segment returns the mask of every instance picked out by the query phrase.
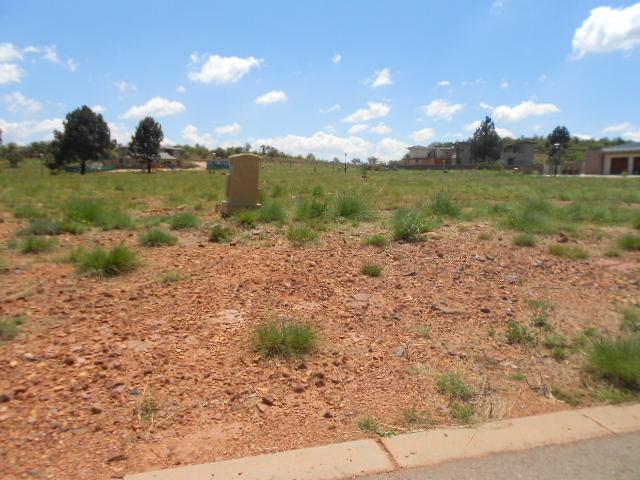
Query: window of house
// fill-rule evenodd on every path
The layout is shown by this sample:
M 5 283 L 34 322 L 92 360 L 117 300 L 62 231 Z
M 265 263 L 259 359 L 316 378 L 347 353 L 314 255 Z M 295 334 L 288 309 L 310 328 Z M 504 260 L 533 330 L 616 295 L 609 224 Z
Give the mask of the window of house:
M 515 158 L 511 157 L 509 159 L 508 157 L 507 164 L 510 165 L 514 165 L 515 163 Z

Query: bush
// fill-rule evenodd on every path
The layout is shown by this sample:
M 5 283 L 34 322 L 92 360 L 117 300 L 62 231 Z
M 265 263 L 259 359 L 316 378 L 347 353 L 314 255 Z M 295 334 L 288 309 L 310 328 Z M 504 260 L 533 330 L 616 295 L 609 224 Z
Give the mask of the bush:
M 255 228 L 257 221 L 258 215 L 255 210 L 250 210 L 247 209 L 238 211 L 235 215 L 237 220 L 240 225 L 246 228 Z
M 65 206 L 65 219 L 82 224 L 99 227 L 105 230 L 122 229 L 130 229 L 134 227 L 134 222 L 129 214 L 120 210 L 107 208 L 104 203 L 95 199 L 87 198 L 89 199 L 78 199 L 69 201 Z
M 372 207 L 364 197 L 354 191 L 344 191 L 336 197 L 335 208 L 335 213 L 337 217 L 341 217 L 353 220 L 367 220 L 373 218 L 374 216 Z
M 269 223 L 274 222 L 283 223 L 286 219 L 286 215 L 284 210 L 282 206 L 278 204 L 274 203 L 268 203 L 261 206 L 257 211 L 257 220 L 264 223 Z
M 44 218 L 47 216 L 44 211 L 29 204 L 28 204 L 15 207 L 13 211 L 15 218 L 22 219 L 33 219 Z
M 108 251 L 102 248 L 98 247 L 86 252 L 78 252 L 75 257 L 81 272 L 97 276 L 110 277 L 126 273 L 134 270 L 138 267 L 139 262 L 135 253 L 124 246 L 117 246 Z
M 425 215 L 422 211 L 415 209 L 400 209 L 395 212 L 393 223 L 393 229 L 394 239 L 412 242 L 417 241 L 419 237 L 419 235 L 428 231 L 434 226 L 434 222 Z
M 270 322 L 256 326 L 254 332 L 254 342 L 256 350 L 267 356 L 280 356 L 285 357 L 300 356 L 309 352 L 314 348 L 317 338 L 317 334 L 314 328 L 307 324 L 294 322 L 282 323 Z
M 640 390 L 640 336 L 631 336 L 633 337 L 614 339 L 602 339 L 594 343 L 593 348 L 588 357 L 589 364 L 594 374 L 611 382 L 616 386 L 636 390 Z
M 624 236 L 620 239 L 618 243 L 620 248 L 624 250 L 631 251 L 640 251 L 640 235 L 635 235 L 629 234 Z
M 535 236 L 531 234 L 524 233 L 520 234 L 513 238 L 513 244 L 517 246 L 526 247 L 532 247 L 536 245 L 537 240 Z
M 287 235 L 288 240 L 294 244 L 298 245 L 302 245 L 312 241 L 317 238 L 317 233 L 306 225 L 302 224 L 296 224 L 289 226 L 288 230 Z
M 140 237 L 140 241 L 141 245 L 149 247 L 170 246 L 176 244 L 178 239 L 174 236 L 167 232 L 163 230 L 158 229 L 154 229 L 144 233 Z
M 19 331 L 19 327 L 23 322 L 23 317 L 20 316 L 16 317 L 8 317 L 2 316 L 0 319 L 0 341 L 10 340 L 16 337 Z
M 171 229 L 175 230 L 179 230 L 190 229 L 199 227 L 200 223 L 199 217 L 192 213 L 188 212 L 182 212 L 174 215 L 170 217 L 168 221 Z
M 535 342 L 535 336 L 525 327 L 513 320 L 508 323 L 507 327 L 506 338 L 509 344 L 521 344 L 526 345 L 531 344 Z
M 558 256 L 563 258 L 576 259 L 585 259 L 589 258 L 589 253 L 585 250 L 579 246 L 569 245 L 555 244 L 549 246 L 549 252 L 553 255 Z
M 453 398 L 466 401 L 472 398 L 475 392 L 472 386 L 468 385 L 460 374 L 452 372 L 448 372 L 439 376 L 437 380 L 437 386 L 441 392 Z
M 470 423 L 472 421 L 475 411 L 473 405 L 456 402 L 452 402 L 450 406 L 451 415 L 457 420 L 461 423 L 466 424 Z
M 462 207 L 452 201 L 450 197 L 444 191 L 438 191 L 433 197 L 429 205 L 429 209 L 434 215 L 446 217 L 459 217 L 462 211 Z
M 219 224 L 215 224 L 217 225 L 213 225 L 209 231 L 208 237 L 209 241 L 214 242 L 225 242 L 229 241 L 232 237 L 233 233 L 231 229 Z
M 39 253 L 48 252 L 54 249 L 56 245 L 56 241 L 54 239 L 46 238 L 35 236 L 29 236 L 21 243 L 20 248 L 21 253 L 26 254 L 35 254 Z
M 368 276 L 373 277 L 378 277 L 382 275 L 382 267 L 376 264 L 369 263 L 365 263 L 361 268 L 361 273 Z
M 375 234 L 365 238 L 364 242 L 367 246 L 368 245 L 379 247 L 383 247 L 387 245 L 388 244 L 388 240 L 386 236 L 382 234 Z
M 295 216 L 296 220 L 303 221 L 315 220 L 320 219 L 325 216 L 328 208 L 327 206 L 327 202 L 314 197 L 311 200 L 307 199 L 303 200 L 297 207 Z

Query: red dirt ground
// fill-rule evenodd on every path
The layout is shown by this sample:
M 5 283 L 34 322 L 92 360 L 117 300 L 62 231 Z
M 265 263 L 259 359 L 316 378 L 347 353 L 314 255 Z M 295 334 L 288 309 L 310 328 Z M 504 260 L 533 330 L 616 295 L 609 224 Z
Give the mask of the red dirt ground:
M 534 312 L 525 299 L 545 299 L 555 305 L 550 317 L 556 331 L 574 336 L 587 326 L 617 331 L 620 307 L 640 299 L 640 254 L 627 254 L 621 259 L 566 260 L 550 256 L 543 245 L 530 249 L 511 246 L 511 234 L 498 232 L 485 225 L 472 225 L 466 230 L 447 225 L 418 245 L 395 243 L 384 249 L 361 246 L 364 227 L 354 234 L 351 227 L 325 234 L 318 245 L 303 249 L 291 248 L 281 232 L 266 231 L 266 240 L 244 241 L 236 245 L 207 243 L 205 231 L 182 234 L 179 246 L 154 249 L 139 248 L 145 264 L 134 273 L 111 280 L 78 276 L 71 265 L 53 262 L 80 240 L 62 236 L 63 249 L 39 258 L 12 253 L 10 271 L 0 274 L 1 314 L 26 314 L 25 326 L 18 338 L 0 344 L 0 395 L 7 395 L 0 407 L 2 478 L 109 479 L 133 472 L 211 461 L 365 437 L 356 422 L 366 414 L 376 418 L 386 430 L 405 431 L 401 412 L 413 406 L 428 412 L 441 424 L 455 423 L 448 411 L 449 400 L 437 390 L 436 375 L 453 369 L 463 373 L 479 392 L 474 402 L 480 419 L 519 416 L 572 408 L 549 394 L 551 387 L 580 387 L 582 356 L 578 352 L 562 363 L 553 359 L 548 348 L 508 345 L 503 334 L 510 318 L 528 325 Z M 302 361 L 263 358 L 252 349 L 252 328 L 260 321 L 290 317 L 310 322 L 321 331 L 318 349 Z M 81 240 L 135 244 L 137 235 L 118 232 L 91 232 Z M 140 420 L 138 413 L 143 397 L 154 398 L 159 408 L 151 421 Z M 384 276 L 370 279 L 358 272 L 367 258 L 384 266 Z M 157 277 L 170 268 L 188 277 L 173 284 L 161 284 Z M 2 223 L 0 241 L 8 241 L 18 224 Z M 431 327 L 430 339 L 420 336 L 417 326 Z M 479 232 L 493 232 L 493 240 L 478 241 Z M 515 371 L 525 374 L 527 382 L 511 379 Z M 586 246 L 605 249 L 604 243 Z

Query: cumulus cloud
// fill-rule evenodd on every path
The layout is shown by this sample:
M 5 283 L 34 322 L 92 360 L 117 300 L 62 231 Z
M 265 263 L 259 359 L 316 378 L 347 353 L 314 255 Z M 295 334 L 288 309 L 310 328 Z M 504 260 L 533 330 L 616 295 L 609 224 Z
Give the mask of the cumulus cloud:
M 607 127 L 603 130 L 603 133 L 607 134 L 612 133 L 619 133 L 633 128 L 631 124 L 629 122 L 625 122 L 625 123 L 618 124 Z
M 16 64 L 10 63 L 0 63 L 0 85 L 12 83 L 19 83 L 25 72 Z
M 143 105 L 133 106 L 120 117 L 124 119 L 141 119 L 147 116 L 154 116 L 161 117 L 173 115 L 186 111 L 186 107 L 180 101 L 174 101 L 160 97 L 154 97 L 144 104 Z
M 260 96 L 255 99 L 255 103 L 259 105 L 264 105 L 287 102 L 288 98 L 287 94 L 283 91 L 279 90 L 274 90 L 264 94 Z
M 505 138 L 518 138 L 514 133 L 507 129 L 496 127 L 496 132 L 500 137 Z M 481 125 L 481 121 L 476 121 L 471 123 L 464 126 L 464 130 L 471 132 L 475 132 L 476 129 Z
M 67 65 L 70 71 L 72 72 L 76 72 L 79 65 L 77 61 L 76 62 L 73 58 L 69 58 L 68 60 L 67 58 Z
M 551 103 L 538 103 L 531 101 L 524 101 L 519 104 L 514 106 L 503 105 L 493 108 L 493 115 L 495 119 L 510 122 L 516 122 L 534 116 L 540 116 L 560 112 L 560 109 L 555 105 Z
M 60 63 L 60 59 L 58 53 L 56 45 L 50 45 L 42 47 L 42 58 L 49 61 L 53 63 Z
M 19 92 L 11 92 L 13 93 L 5 94 L 2 98 L 3 102 L 7 105 L 7 110 L 13 113 L 21 113 L 32 114 L 42 110 L 42 104 L 35 100 L 27 97 Z
M 342 59 L 342 55 L 339 53 L 335 53 L 331 59 L 332 63 L 336 64 L 340 63 Z
M 364 132 L 368 130 L 369 126 L 365 124 L 356 124 L 349 128 L 348 133 L 351 134 L 356 134 Z
M 118 81 L 114 83 L 114 86 L 123 93 L 127 93 L 128 92 L 137 90 L 137 87 L 133 84 L 130 83 L 126 81 Z
M 48 119 L 35 121 L 14 122 L 10 122 L 0 118 L 0 127 L 3 131 L 3 140 L 7 142 L 15 142 L 19 144 L 24 144 L 32 141 L 52 139 L 54 129 L 62 129 L 63 119 L 59 118 Z
M 96 113 L 102 114 L 102 113 L 106 112 L 106 108 L 103 106 L 99 104 L 97 104 L 93 106 L 90 109 Z
M 190 144 L 198 144 L 203 145 L 208 147 L 212 147 L 214 143 L 214 139 L 212 135 L 207 133 L 200 133 L 198 129 L 194 125 L 190 124 L 185 127 L 182 132 L 182 138 L 186 140 Z
M 369 132 L 375 134 L 384 135 L 390 133 L 391 133 L 392 129 L 383 123 L 379 123 L 379 124 L 370 128 Z
M 606 53 L 616 51 L 629 51 L 640 43 L 640 2 L 628 7 L 615 8 L 607 6 L 599 7 L 591 10 L 590 15 L 576 31 L 572 42 L 574 58 L 581 58 L 588 54 L 597 53 Z
M 438 99 L 422 107 L 423 112 L 428 116 L 435 119 L 443 119 L 448 121 L 452 119 L 454 115 L 464 108 L 464 104 L 456 104 L 444 99 Z
M 350 115 L 342 119 L 343 122 L 352 123 L 358 123 L 384 117 L 388 115 L 391 109 L 391 107 L 387 104 L 379 102 L 368 102 L 368 108 L 359 109 Z
M 107 123 L 110 131 L 111 139 L 115 139 L 119 144 L 124 145 L 129 143 L 132 136 L 132 132 L 128 130 L 126 126 L 118 123 Z
M 222 135 L 231 135 L 240 133 L 241 129 L 241 128 L 240 124 L 236 123 L 231 124 L 215 128 L 215 132 Z
M 240 80 L 253 69 L 259 67 L 263 64 L 263 60 L 252 56 L 244 58 L 235 56 L 225 57 L 218 55 L 210 55 L 207 59 L 197 54 L 193 54 L 190 56 L 192 69 L 188 74 L 190 80 L 206 84 L 222 85 L 236 83 Z M 194 70 L 193 67 L 199 67 Z
M 341 108 L 342 107 L 338 104 L 336 104 L 332 106 L 324 109 L 322 108 L 318 109 L 321 114 L 331 113 L 329 112 L 339 111 Z
M 437 84 L 438 87 L 451 87 L 452 85 L 450 81 L 448 80 L 441 80 L 443 81 L 439 81 Z
M 6 62 L 10 62 L 23 59 L 23 54 L 21 50 L 11 43 L 8 43 L 0 43 L 0 62 L 4 63 Z
M 377 87 L 392 85 L 393 81 L 391 77 L 391 72 L 389 68 L 385 68 L 381 70 L 374 73 L 374 79 L 371 85 L 372 88 L 379 88 Z
M 436 136 L 436 131 L 432 128 L 427 127 L 412 133 L 411 136 L 412 139 L 418 142 L 426 142 L 430 140 Z
M 406 152 L 406 150 L 409 146 L 408 144 L 399 140 L 392 138 L 384 138 L 374 147 L 374 156 L 384 161 L 394 160 L 398 160 L 402 158 Z
M 499 14 L 503 12 L 508 6 L 509 5 L 511 0 L 494 0 L 492 3 L 491 8 L 491 12 L 495 14 Z
M 587 134 L 576 133 L 578 134 L 574 134 L 573 136 L 581 140 L 592 140 L 595 138 L 591 135 Z
M 505 81 L 503 81 L 500 85 L 501 88 L 505 89 L 509 89 L 510 87 L 510 86 L 509 82 Z
M 627 140 L 640 142 L 640 127 L 635 126 L 627 121 L 623 123 L 609 126 L 603 130 L 603 133 L 608 134 L 612 134 L 613 136 L 617 136 Z
M 182 86 L 184 85 L 179 85 L 176 89 L 177 92 L 180 93 L 185 93 L 186 91 L 186 87 Z

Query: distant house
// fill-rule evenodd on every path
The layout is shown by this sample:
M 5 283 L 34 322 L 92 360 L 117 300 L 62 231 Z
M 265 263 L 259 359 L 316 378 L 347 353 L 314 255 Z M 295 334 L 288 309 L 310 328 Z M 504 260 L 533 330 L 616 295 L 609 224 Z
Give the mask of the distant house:
M 408 148 L 409 153 L 401 163 L 404 166 L 417 168 L 424 167 L 432 167 L 448 165 L 452 163 L 452 159 L 455 157 L 456 149 L 452 147 L 435 147 L 431 146 L 427 147 L 421 146 L 413 146 Z
M 158 152 L 158 155 L 154 164 L 156 166 L 166 168 L 174 168 L 181 167 L 185 150 L 178 146 L 161 146 Z M 131 154 L 128 146 L 120 144 L 117 148 L 117 157 L 111 159 L 104 162 L 105 165 L 117 168 L 146 168 L 144 160 Z
M 587 152 L 584 168 L 584 174 L 607 175 L 619 175 L 623 174 L 640 175 L 640 142 L 632 142 L 604 148 Z

